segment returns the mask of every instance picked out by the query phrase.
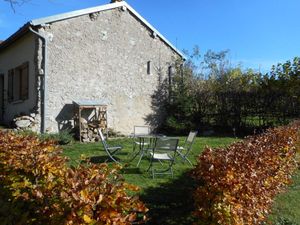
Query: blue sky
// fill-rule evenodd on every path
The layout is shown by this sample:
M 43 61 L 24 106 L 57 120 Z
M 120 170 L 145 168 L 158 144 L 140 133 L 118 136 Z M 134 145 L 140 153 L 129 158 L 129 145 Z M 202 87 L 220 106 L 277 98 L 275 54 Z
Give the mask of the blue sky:
M 126 0 L 134 8 L 169 40 L 180 49 L 184 49 L 191 50 L 194 45 L 198 45 L 203 55 L 209 49 L 216 51 L 228 49 L 230 50 L 229 58 L 232 64 L 242 63 L 244 69 L 248 68 L 259 69 L 263 72 L 269 71 L 271 65 L 291 59 L 296 56 L 300 56 L 300 20 L 299 18 L 300 0 L 192 0 L 188 1 L 180 0 Z M 111 0 L 31 0 L 27 3 L 21 6 L 16 7 L 16 12 L 14 13 L 7 2 L 0 0 L 0 41 L 7 38 L 25 23 L 30 20 L 55 14 L 105 4 Z

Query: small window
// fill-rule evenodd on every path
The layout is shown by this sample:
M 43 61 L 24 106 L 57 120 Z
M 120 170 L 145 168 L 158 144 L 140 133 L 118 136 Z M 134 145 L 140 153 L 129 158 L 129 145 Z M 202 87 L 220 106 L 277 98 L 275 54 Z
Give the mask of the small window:
M 151 73 L 151 61 L 148 61 L 147 64 L 147 74 L 150 75 Z
M 28 99 L 28 88 L 29 68 L 29 64 L 27 63 L 22 64 L 22 65 L 8 71 L 8 98 L 9 102 L 11 102 Z
M 169 66 L 168 69 L 168 75 L 169 81 L 169 85 L 173 85 L 172 84 L 174 72 L 174 68 L 171 66 Z

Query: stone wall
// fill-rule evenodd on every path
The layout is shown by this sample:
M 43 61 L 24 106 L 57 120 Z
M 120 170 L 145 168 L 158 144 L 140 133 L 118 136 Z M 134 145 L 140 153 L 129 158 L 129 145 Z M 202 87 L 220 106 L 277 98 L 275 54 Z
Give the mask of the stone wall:
M 72 116 L 72 100 L 102 100 L 108 104 L 108 126 L 124 134 L 132 133 L 134 125 L 144 125 L 146 116 L 151 113 L 151 96 L 157 88 L 161 69 L 161 76 L 167 76 L 168 68 L 177 54 L 158 37 L 154 37 L 151 31 L 146 27 L 127 10 L 114 9 L 56 22 L 45 28 L 41 28 L 39 32 L 51 38 L 48 44 L 48 69 L 46 111 L 47 130 L 52 132 L 58 130 L 58 123 L 68 123 Z M 147 61 L 151 61 L 151 74 L 147 74 Z

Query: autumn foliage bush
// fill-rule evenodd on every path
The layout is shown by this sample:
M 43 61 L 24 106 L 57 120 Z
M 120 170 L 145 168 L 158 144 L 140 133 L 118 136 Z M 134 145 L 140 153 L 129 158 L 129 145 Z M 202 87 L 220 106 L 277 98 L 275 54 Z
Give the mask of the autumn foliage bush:
M 145 219 L 145 214 L 147 209 L 137 197 L 127 194 L 138 190 L 137 187 L 125 183 L 118 173 L 119 168 L 109 168 L 107 164 L 92 165 L 92 164 L 81 165 L 75 168 L 67 166 L 67 159 L 62 156 L 60 148 L 51 141 L 42 141 L 31 135 L 22 135 L 9 132 L 0 132 L 0 216 L 1 224 L 66 224 L 70 225 L 85 224 L 116 224 L 125 225 L 135 223 L 142 223 Z
M 297 168 L 297 150 L 299 153 L 299 136 L 300 122 L 296 122 L 291 125 L 267 130 L 264 134 L 249 137 L 242 141 L 233 144 L 226 148 L 220 148 L 216 149 L 206 148 L 203 153 L 199 156 L 197 165 L 192 174 L 198 183 L 194 196 L 196 209 L 194 213 L 198 220 L 197 224 L 226 225 L 260 224 L 266 220 L 266 216 L 270 211 L 275 194 L 276 195 L 283 190 L 286 185 L 290 183 L 292 174 Z

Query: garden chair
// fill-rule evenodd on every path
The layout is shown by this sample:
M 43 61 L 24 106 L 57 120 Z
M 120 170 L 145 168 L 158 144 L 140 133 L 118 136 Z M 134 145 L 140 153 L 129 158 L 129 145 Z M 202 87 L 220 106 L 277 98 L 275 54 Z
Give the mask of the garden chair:
M 188 136 L 185 141 L 184 145 L 182 146 L 178 146 L 177 150 L 176 150 L 178 154 L 183 160 L 185 163 L 185 161 L 189 162 L 190 165 L 193 165 L 191 161 L 187 157 L 190 152 L 192 148 L 192 146 L 194 142 L 198 132 L 196 131 L 190 131 L 189 135 Z
M 151 156 L 150 163 L 149 167 L 147 171 L 151 170 L 152 172 L 152 176 L 153 180 L 156 174 L 162 175 L 163 174 L 169 174 L 173 177 L 173 166 L 177 152 L 176 150 L 178 145 L 179 140 L 178 138 L 158 137 L 157 136 L 154 147 L 150 153 Z M 160 163 L 155 163 L 153 162 L 157 161 Z
M 119 162 L 115 157 L 114 155 L 122 149 L 122 147 L 120 146 L 113 146 L 113 147 L 108 145 L 102 132 L 100 128 L 98 128 L 98 133 L 99 135 L 104 148 L 107 154 L 111 160 L 117 163 L 119 163 Z
M 150 136 L 148 139 L 147 136 L 150 135 L 150 127 L 148 126 L 134 126 L 133 141 L 133 151 L 136 155 L 140 154 L 140 157 L 138 161 L 137 166 L 138 167 L 141 161 L 141 160 L 145 154 L 145 152 L 149 149 L 151 142 Z M 138 148 L 138 149 L 137 153 L 135 153 L 137 146 Z
M 146 143 L 141 143 L 141 140 L 138 138 L 141 136 L 145 136 L 150 134 L 150 127 L 148 126 L 134 126 L 134 131 L 133 136 L 134 140 L 134 144 L 137 145 L 145 144 Z

